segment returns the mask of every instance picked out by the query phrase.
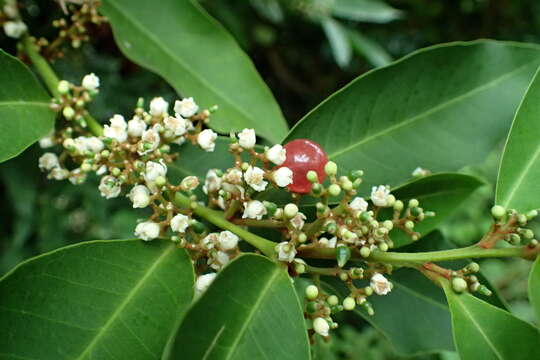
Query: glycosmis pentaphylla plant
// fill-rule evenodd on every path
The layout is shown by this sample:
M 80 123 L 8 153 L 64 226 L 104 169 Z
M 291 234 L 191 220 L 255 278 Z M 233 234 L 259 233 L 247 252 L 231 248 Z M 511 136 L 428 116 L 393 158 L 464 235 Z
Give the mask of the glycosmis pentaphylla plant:
M 396 76 L 418 77 L 427 65 L 435 73 L 440 63 L 471 56 L 483 61 L 493 52 L 530 59 L 524 65 L 518 60 L 492 70 L 511 74 L 532 64 L 540 65 L 540 50 L 499 43 L 456 44 L 424 50 L 383 69 L 365 75 L 325 101 L 286 134 L 286 128 L 275 103 L 251 66 L 242 76 L 225 82 L 205 57 L 185 58 L 183 52 L 165 41 L 169 30 L 193 37 L 183 23 L 154 23 L 156 33 L 141 40 L 136 33 L 148 24 L 136 15 L 150 6 L 142 1 L 109 0 L 105 1 L 60 1 L 70 20 L 54 20 L 60 36 L 51 42 L 31 37 L 15 2 L 5 1 L 0 18 L 5 34 L 19 41 L 19 57 L 31 63 L 50 93 L 45 92 L 20 60 L 0 52 L 1 77 L 0 113 L 5 131 L 1 136 L 2 161 L 15 156 L 35 141 L 43 150 L 36 164 L 49 180 L 66 180 L 76 186 L 98 178 L 96 194 L 108 199 L 125 197 L 125 205 L 148 213 L 132 226 L 135 240 L 90 242 L 64 248 L 23 263 L 0 280 L 0 322 L 10 335 L 0 342 L 8 358 L 36 358 L 24 341 L 45 341 L 45 358 L 254 358 L 265 357 L 310 359 L 309 343 L 329 340 L 346 312 L 361 314 L 378 326 L 402 353 L 456 349 L 463 359 L 473 359 L 478 352 L 506 359 L 519 346 L 534 358 L 539 350 L 537 328 L 508 314 L 493 287 L 481 276 L 479 262 L 463 260 L 496 257 L 519 257 L 536 262 L 531 273 L 531 303 L 538 309 L 540 272 L 537 258 L 540 248 L 530 223 L 538 214 L 539 202 L 527 193 L 540 178 L 540 165 L 535 158 L 523 162 L 521 145 L 536 148 L 521 130 L 540 110 L 534 99 L 540 94 L 539 80 L 534 79 L 528 90 L 513 83 L 515 93 L 525 94 L 507 141 L 497 185 L 497 204 L 491 208 L 492 225 L 477 244 L 462 248 L 445 247 L 436 227 L 482 183 L 470 175 L 442 172 L 460 170 L 469 160 L 454 160 L 448 149 L 459 143 L 468 157 L 474 150 L 451 123 L 453 116 L 438 113 L 443 110 L 466 116 L 481 116 L 470 109 L 488 106 L 484 98 L 471 95 L 498 85 L 497 78 L 480 78 L 451 95 L 438 87 L 425 103 L 406 92 L 390 91 L 408 109 L 378 107 L 376 98 Z M 115 114 L 101 124 L 88 109 L 107 79 L 90 72 L 78 83 L 58 79 L 49 62 L 63 55 L 66 41 L 75 49 L 91 39 L 88 28 L 110 21 L 121 48 L 130 58 L 166 77 L 187 96 L 167 101 L 164 97 L 138 98 L 132 114 Z M 240 56 L 230 61 L 240 67 L 246 60 L 231 39 L 196 4 L 166 0 L 160 12 L 188 16 Z M 409 311 L 407 299 L 421 289 L 432 292 L 415 300 L 435 317 L 421 324 L 424 330 L 450 339 L 428 344 L 403 343 L 392 329 L 418 326 L 411 319 L 429 317 Z M 493 126 L 480 121 L 474 124 L 496 138 L 479 147 L 474 157 L 486 156 L 488 145 L 500 139 Z M 178 55 L 156 59 L 142 56 L 147 46 Z M 272 117 L 272 121 L 252 119 L 251 101 L 261 103 L 260 113 Z M 169 72 L 176 66 L 186 66 L 197 80 Z M 474 77 L 465 64 L 460 79 Z M 403 309 L 379 300 L 398 299 Z M 504 121 L 496 110 L 483 115 Z M 441 80 L 436 76 L 426 83 L 435 88 Z M 454 341 L 444 332 L 453 325 Z M 21 135 L 18 126 L 35 127 Z M 65 304 L 66 313 L 59 314 L 58 304 Z M 182 169 L 182 177 L 172 173 L 170 169 Z M 448 301 L 440 302 L 441 287 Z M 231 81 L 239 91 L 228 92 Z M 449 79 L 445 68 L 437 75 Z M 433 152 L 424 157 L 422 146 Z M 385 321 L 383 317 L 396 316 L 396 321 Z M 35 294 L 23 286 L 36 286 Z M 69 346 L 55 342 L 61 337 Z M 173 28 L 162 33 L 164 24 Z M 126 347 L 113 345 L 124 340 Z M 407 126 L 419 127 L 411 133 Z

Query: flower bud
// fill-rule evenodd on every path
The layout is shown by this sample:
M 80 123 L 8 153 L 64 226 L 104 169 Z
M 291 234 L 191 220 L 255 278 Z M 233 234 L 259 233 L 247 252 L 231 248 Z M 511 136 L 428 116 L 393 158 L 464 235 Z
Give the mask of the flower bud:
M 325 164 L 324 169 L 325 173 L 329 176 L 335 176 L 337 172 L 337 167 L 336 163 L 332 161 L 329 161 Z
M 151 221 L 145 221 L 147 222 L 142 222 L 137 225 L 135 231 L 135 236 L 145 241 L 149 241 L 154 239 L 158 237 L 160 232 L 160 225 Z
M 245 149 L 251 149 L 255 146 L 256 142 L 256 137 L 255 130 L 253 129 L 244 129 L 238 134 L 239 142 L 240 146 Z
M 343 306 L 344 310 L 351 311 L 355 309 L 356 305 L 356 301 L 351 297 L 346 297 L 343 301 Z
M 324 318 L 319 317 L 313 320 L 313 328 L 316 333 L 325 337 L 328 336 L 328 332 L 330 328 L 330 327 L 328 323 Z
M 500 220 L 498 219 L 502 219 L 506 214 L 506 210 L 503 206 L 497 205 L 496 205 L 491 208 L 491 213 L 494 218 Z
M 57 87 L 58 92 L 63 95 L 68 93 L 70 89 L 70 85 L 68 81 L 64 80 L 60 80 Z
M 285 205 L 284 209 L 284 213 L 285 217 L 289 218 L 293 218 L 298 212 L 298 206 L 292 203 L 288 203 L 290 204 Z
M 311 182 L 312 183 L 317 183 L 318 181 L 318 176 L 316 172 L 312 170 L 309 170 L 306 175 L 307 180 Z
M 329 305 L 333 306 L 338 305 L 339 301 L 338 297 L 336 295 L 332 295 L 328 297 L 327 300 L 326 300 Z
M 349 247 L 345 246 L 337 246 L 336 249 L 336 258 L 338 266 L 341 268 L 348 262 L 351 256 L 351 252 Z
M 177 214 L 172 218 L 170 222 L 171 230 L 174 232 L 185 233 L 185 232 L 189 225 L 189 220 L 190 220 L 188 216 L 181 214 Z
M 313 300 L 317 298 L 319 294 L 319 290 L 318 290 L 317 286 L 313 285 L 308 285 L 305 290 L 306 298 L 310 300 Z
M 467 282 L 462 278 L 456 277 L 454 278 L 453 278 L 451 283 L 454 291 L 460 293 L 465 291 L 468 287 Z
M 369 257 L 371 251 L 368 246 L 364 246 L 360 248 L 360 255 L 365 258 Z
M 72 107 L 68 106 L 64 108 L 62 112 L 63 116 L 68 120 L 72 120 L 75 115 L 75 111 Z

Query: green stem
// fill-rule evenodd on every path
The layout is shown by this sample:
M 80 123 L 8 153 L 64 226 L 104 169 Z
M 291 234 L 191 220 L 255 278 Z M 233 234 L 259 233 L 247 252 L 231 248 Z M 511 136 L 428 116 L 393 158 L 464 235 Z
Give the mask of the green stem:
M 336 268 L 324 268 L 307 265 L 306 266 L 306 272 L 308 273 L 322 275 L 331 276 L 335 276 L 339 274 L 341 270 L 342 269 Z
M 271 228 L 282 228 L 285 226 L 282 221 L 271 220 L 269 219 L 265 220 L 243 219 L 236 219 L 232 221 L 237 225 L 254 227 Z
M 451 260 L 477 258 L 502 257 L 519 257 L 525 255 L 526 251 L 526 247 L 515 247 L 495 249 L 486 249 L 475 246 L 472 246 L 463 248 L 429 252 L 407 253 L 373 251 L 365 260 L 403 265 L 412 264 L 420 264 L 428 262 L 448 261 Z M 310 248 L 303 250 L 300 247 L 299 252 L 300 257 L 334 259 L 335 257 L 335 249 L 322 249 Z M 364 259 L 357 253 L 352 256 L 357 259 Z
M 178 192 L 174 196 L 173 202 L 180 207 L 190 207 L 195 214 L 208 221 L 221 229 L 228 230 L 237 235 L 253 246 L 260 250 L 262 253 L 271 258 L 275 258 L 275 243 L 252 233 L 230 222 L 225 219 L 222 212 L 216 211 L 201 205 L 192 206 L 192 201 L 186 196 Z
M 27 34 L 23 36 L 21 41 L 24 50 L 30 59 L 36 70 L 50 92 L 55 98 L 60 100 L 61 96 L 58 90 L 59 79 L 45 58 L 40 55 L 31 37 Z M 103 135 L 103 130 L 100 124 L 91 115 L 87 113 L 84 117 L 90 130 L 94 135 L 99 136 Z

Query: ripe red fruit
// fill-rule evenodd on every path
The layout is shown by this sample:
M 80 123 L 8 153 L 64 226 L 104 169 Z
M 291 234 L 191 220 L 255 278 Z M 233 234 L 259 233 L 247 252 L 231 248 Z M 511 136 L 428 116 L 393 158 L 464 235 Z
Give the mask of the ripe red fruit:
M 316 172 L 318 176 L 319 182 L 323 182 L 326 176 L 324 171 L 324 167 L 328 160 L 326 154 L 320 145 L 307 139 L 296 139 L 284 145 L 286 152 L 286 161 L 281 165 L 291 169 L 293 173 L 293 183 L 287 187 L 292 191 L 298 193 L 309 193 L 313 185 L 307 180 L 306 175 L 308 171 L 312 170 Z

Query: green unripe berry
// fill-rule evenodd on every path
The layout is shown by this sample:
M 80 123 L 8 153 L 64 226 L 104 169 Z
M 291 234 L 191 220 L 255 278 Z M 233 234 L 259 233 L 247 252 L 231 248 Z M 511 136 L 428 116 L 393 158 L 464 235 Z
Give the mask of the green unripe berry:
M 324 169 L 325 173 L 329 176 L 335 176 L 337 173 L 337 165 L 336 163 L 332 161 L 329 161 L 325 164 Z
M 311 170 L 307 172 L 306 177 L 309 182 L 314 183 L 318 182 L 318 176 L 316 172 L 312 170 Z
M 118 168 L 114 168 L 111 173 L 112 173 L 113 176 L 117 177 L 121 174 L 121 170 Z
M 327 303 L 332 306 L 334 306 L 338 304 L 339 302 L 339 300 L 337 296 L 336 295 L 332 295 L 327 298 Z
M 306 269 L 304 264 L 298 263 L 296 263 L 295 266 L 295 270 L 297 274 L 301 274 L 305 273 Z
M 349 277 L 347 273 L 345 272 L 341 272 L 339 275 L 340 280 L 343 281 L 347 281 Z
M 314 285 L 308 285 L 305 290 L 306 298 L 310 300 L 313 300 L 317 298 L 319 294 L 319 289 Z
M 454 291 L 459 293 L 464 292 L 467 288 L 468 287 L 467 282 L 462 278 L 456 277 L 452 279 L 452 287 Z
M 328 193 L 332 196 L 337 196 L 339 195 L 341 191 L 341 187 L 337 184 L 331 184 L 328 189 Z
M 364 292 L 366 296 L 371 296 L 373 293 L 373 288 L 371 286 L 367 286 L 364 288 Z
M 346 191 L 351 191 L 353 188 L 353 184 L 350 180 L 346 179 L 345 180 L 341 182 L 341 187 Z
M 343 309 L 349 311 L 353 311 L 356 306 L 356 301 L 351 297 L 346 297 L 343 301 Z
M 380 243 L 378 246 L 379 249 L 384 252 L 388 251 L 388 245 L 385 243 Z
M 492 216 L 496 219 L 502 219 L 506 214 L 506 210 L 503 206 L 497 205 L 496 205 L 491 208 L 491 212 Z
M 315 195 L 320 195 L 322 192 L 323 188 L 321 184 L 317 183 L 316 183 L 312 185 L 312 187 L 311 192 Z
M 365 258 L 369 257 L 369 256 L 371 252 L 371 251 L 367 246 L 366 248 L 365 246 L 360 248 L 360 255 Z
M 356 171 L 351 171 L 350 176 L 351 178 L 355 180 L 363 176 L 364 174 L 365 173 L 361 170 L 354 170 Z

